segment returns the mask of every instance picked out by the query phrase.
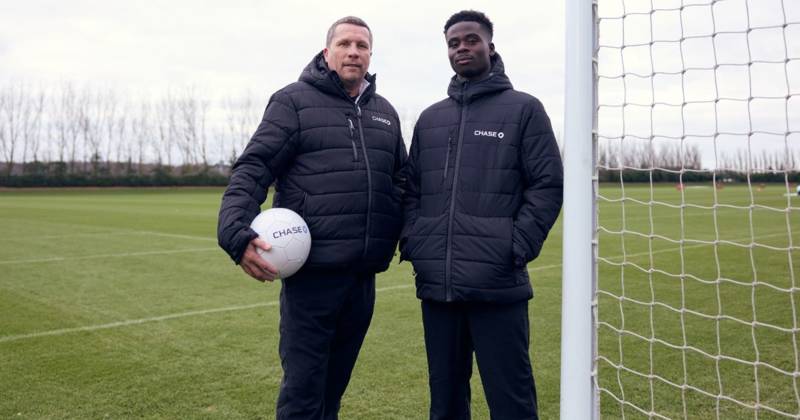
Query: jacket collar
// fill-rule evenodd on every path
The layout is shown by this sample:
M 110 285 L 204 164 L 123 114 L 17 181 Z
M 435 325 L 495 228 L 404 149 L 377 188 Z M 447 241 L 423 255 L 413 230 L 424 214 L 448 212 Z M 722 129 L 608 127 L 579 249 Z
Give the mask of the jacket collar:
M 491 69 L 489 75 L 482 80 L 469 82 L 460 80 L 457 75 L 453 76 L 448 87 L 448 96 L 460 103 L 469 103 L 482 96 L 514 88 L 504 71 L 504 65 L 499 53 L 495 53 L 491 58 Z
M 351 101 L 353 100 L 346 91 L 336 71 L 329 70 L 321 50 L 305 68 L 299 77 L 299 81 L 305 82 L 330 95 L 339 96 Z M 362 104 L 368 102 L 376 90 L 376 75 L 367 73 L 361 87 L 360 93 L 358 97 L 358 102 Z

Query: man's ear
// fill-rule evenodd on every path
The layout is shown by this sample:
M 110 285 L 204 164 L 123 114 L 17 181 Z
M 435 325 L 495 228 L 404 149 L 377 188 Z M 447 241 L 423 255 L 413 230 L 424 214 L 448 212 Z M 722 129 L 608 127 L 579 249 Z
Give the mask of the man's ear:
M 323 52 L 323 56 L 327 64 L 328 60 L 328 55 L 329 51 L 327 47 L 325 48 L 324 48 L 322 52 Z
M 489 54 L 490 56 L 494 56 L 495 54 L 495 47 L 492 41 L 491 43 L 490 41 L 489 46 Z

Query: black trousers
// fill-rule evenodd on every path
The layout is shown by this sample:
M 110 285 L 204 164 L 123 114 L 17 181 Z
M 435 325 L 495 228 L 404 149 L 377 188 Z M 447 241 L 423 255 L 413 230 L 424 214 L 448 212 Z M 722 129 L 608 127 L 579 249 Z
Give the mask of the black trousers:
M 277 402 L 276 418 L 280 420 L 297 419 L 337 419 L 341 398 L 346 388 L 373 314 L 375 295 L 375 273 L 357 273 L 349 271 L 320 271 L 302 270 L 296 274 L 282 281 L 280 297 L 280 331 L 279 352 L 284 373 Z
M 529 357 L 529 332 L 528 301 L 523 301 L 511 304 L 463 303 L 445 303 L 422 300 L 422 310 L 428 366 L 431 399 L 430 420 L 455 420 L 470 419 L 470 378 L 472 374 L 472 356 L 474 350 L 492 420 L 538 419 L 535 384 Z

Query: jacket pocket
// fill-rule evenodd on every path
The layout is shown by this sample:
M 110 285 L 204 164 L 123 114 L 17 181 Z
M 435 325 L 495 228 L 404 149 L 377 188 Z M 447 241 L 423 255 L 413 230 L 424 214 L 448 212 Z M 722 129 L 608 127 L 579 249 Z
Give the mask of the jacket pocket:
M 513 265 L 518 268 L 525 267 L 531 258 L 529 256 L 527 250 L 529 245 L 525 236 L 516 226 L 516 225 L 512 220 L 512 251 Z
M 455 131 L 452 127 L 448 132 L 447 148 L 446 152 L 445 157 L 444 167 L 442 180 L 444 181 L 447 179 L 451 153 L 451 152 L 454 147 Z
M 347 118 L 347 127 L 349 131 L 352 148 L 353 154 L 353 162 L 358 162 L 358 155 L 356 142 L 355 131 L 355 127 L 352 119 L 349 115 Z
M 416 258 L 420 257 L 419 250 L 430 238 L 437 223 L 438 217 L 433 218 L 429 217 L 418 216 L 409 230 L 402 244 L 401 251 L 401 258 L 405 260 L 412 261 Z M 431 254 L 425 257 L 431 257 Z

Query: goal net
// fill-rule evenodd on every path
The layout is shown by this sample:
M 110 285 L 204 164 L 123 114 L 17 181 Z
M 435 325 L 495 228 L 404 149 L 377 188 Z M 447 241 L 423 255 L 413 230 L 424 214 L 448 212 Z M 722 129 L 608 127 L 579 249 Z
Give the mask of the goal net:
M 800 418 L 800 350 L 798 346 L 798 312 L 800 301 L 795 271 L 800 267 L 800 53 L 800 0 L 597 0 L 596 143 L 597 256 L 596 261 L 594 386 L 599 395 L 600 415 L 605 418 L 695 418 L 740 419 Z

